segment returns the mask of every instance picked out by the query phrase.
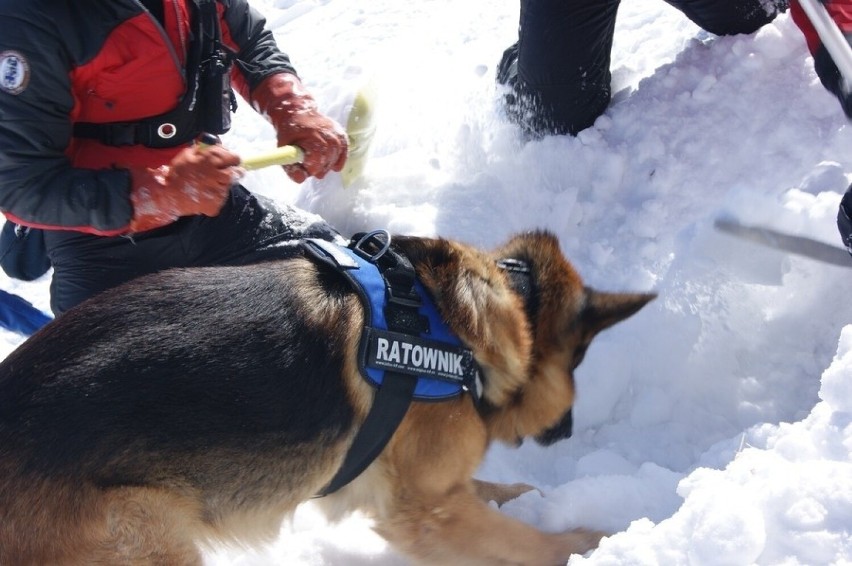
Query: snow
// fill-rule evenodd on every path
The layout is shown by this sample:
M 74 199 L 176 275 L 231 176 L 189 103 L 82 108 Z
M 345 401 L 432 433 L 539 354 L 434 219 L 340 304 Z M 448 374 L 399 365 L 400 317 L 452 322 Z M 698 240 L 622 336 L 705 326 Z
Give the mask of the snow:
M 611 532 L 596 551 L 570 561 L 578 565 L 852 565 L 852 305 L 843 299 L 850 271 L 741 241 L 712 228 L 715 217 L 731 217 L 840 245 L 834 220 L 839 200 L 852 178 L 852 132 L 836 100 L 820 86 L 800 33 L 787 14 L 751 36 L 717 37 L 702 31 L 661 0 L 634 0 L 621 4 L 613 53 L 614 102 L 593 127 L 577 136 L 527 140 L 501 113 L 494 73 L 500 54 L 516 37 L 518 2 L 433 0 L 413 3 L 334 0 L 254 0 L 324 109 L 344 122 L 354 91 L 370 83 L 376 92 L 377 126 L 365 177 L 345 190 L 337 177 L 297 187 L 276 167 L 250 173 L 244 183 L 251 189 L 320 214 L 346 234 L 380 227 L 399 233 L 451 238 L 490 248 L 516 232 L 540 227 L 553 231 L 588 285 L 607 291 L 656 291 L 660 297 L 634 317 L 600 335 L 579 370 L 574 437 L 551 446 L 492 447 L 477 476 L 485 480 L 530 483 L 540 488 L 504 505 L 502 512 L 550 531 L 582 526 Z M 311 503 L 305 503 L 268 548 L 213 548 L 206 554 L 208 565 L 399 565 L 408 563 L 370 530 L 369 520 L 357 514 L 332 526 Z M 274 145 L 272 129 L 243 103 L 225 144 L 245 155 Z M 47 309 L 49 276 L 29 284 L 0 278 L 0 285 Z M 0 356 L 12 350 L 22 338 L 1 333 Z

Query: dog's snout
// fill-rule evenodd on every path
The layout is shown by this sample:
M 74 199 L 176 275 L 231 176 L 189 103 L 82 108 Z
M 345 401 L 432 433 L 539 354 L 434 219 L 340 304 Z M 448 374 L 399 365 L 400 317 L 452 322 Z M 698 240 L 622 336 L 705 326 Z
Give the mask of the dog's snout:
M 544 446 L 548 446 L 560 440 L 571 437 L 573 425 L 572 411 L 570 408 L 563 416 L 561 420 L 553 426 L 535 437 L 536 442 Z

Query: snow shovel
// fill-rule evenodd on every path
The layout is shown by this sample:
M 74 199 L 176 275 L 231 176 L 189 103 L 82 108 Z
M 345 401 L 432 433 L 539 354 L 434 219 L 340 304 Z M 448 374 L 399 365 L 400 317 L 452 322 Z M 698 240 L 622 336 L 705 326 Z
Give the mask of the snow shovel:
M 746 225 L 729 218 L 717 218 L 714 223 L 714 227 L 719 231 L 781 251 L 798 255 L 833 265 L 852 268 L 852 257 L 846 249 L 806 237 L 783 233 L 767 227 Z
M 849 268 L 852 267 L 852 257 L 846 249 L 821 242 L 810 238 L 783 233 L 767 227 L 745 225 L 729 218 L 717 218 L 713 224 L 716 229 L 723 232 L 782 251 L 795 254 L 826 263 Z M 842 87 L 845 93 L 852 93 L 852 49 L 843 34 L 826 9 L 818 0 L 799 0 L 801 6 L 842 75 L 844 80 Z
M 356 93 L 347 121 L 346 130 L 349 140 L 349 150 L 346 163 L 341 173 L 343 186 L 347 187 L 360 177 L 366 164 L 367 153 L 375 131 L 374 120 L 374 112 L 375 108 L 373 92 L 371 88 L 364 88 Z M 277 148 L 266 152 L 243 158 L 241 165 L 245 170 L 253 170 L 275 165 L 286 165 L 301 162 L 304 156 L 303 151 L 296 146 L 291 145 Z

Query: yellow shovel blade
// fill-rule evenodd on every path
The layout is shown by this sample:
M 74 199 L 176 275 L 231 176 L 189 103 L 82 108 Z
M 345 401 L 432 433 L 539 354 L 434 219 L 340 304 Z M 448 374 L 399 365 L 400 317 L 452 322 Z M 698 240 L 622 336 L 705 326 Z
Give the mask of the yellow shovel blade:
M 349 150 L 347 160 L 341 173 L 343 186 L 348 187 L 362 175 L 366 164 L 369 148 L 375 132 L 375 99 L 374 90 L 369 86 L 359 90 L 356 94 L 350 111 L 346 129 L 349 137 Z

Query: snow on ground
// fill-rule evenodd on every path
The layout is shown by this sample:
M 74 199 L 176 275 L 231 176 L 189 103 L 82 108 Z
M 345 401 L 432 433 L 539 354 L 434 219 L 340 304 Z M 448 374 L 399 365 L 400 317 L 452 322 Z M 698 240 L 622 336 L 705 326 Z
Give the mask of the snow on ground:
M 345 233 L 385 227 L 393 232 L 452 238 L 491 248 L 515 232 L 539 227 L 553 231 L 587 283 L 604 291 L 654 290 L 660 297 L 634 318 L 600 335 L 579 370 L 574 437 L 546 449 L 528 442 L 518 449 L 495 445 L 479 470 L 484 480 L 531 483 L 541 488 L 503 506 L 503 512 L 549 531 L 584 526 L 612 532 L 598 550 L 570 564 L 633 565 L 793 565 L 852 564 L 852 305 L 846 299 L 851 271 L 750 244 L 713 230 L 714 218 L 730 217 L 839 245 L 834 219 L 841 195 L 852 179 L 852 133 L 837 103 L 819 84 L 799 31 L 786 14 L 754 35 L 718 38 L 702 31 L 661 0 L 632 0 L 621 5 L 613 54 L 614 103 L 594 127 L 577 136 L 528 141 L 501 113 L 494 74 L 499 55 L 516 37 L 517 2 L 436 0 L 402 4 L 385 0 L 254 0 L 324 109 L 344 121 L 354 91 L 371 80 L 377 94 L 377 128 L 366 174 L 355 186 L 342 190 L 338 178 L 295 186 L 276 168 L 251 173 L 245 180 L 249 188 L 320 214 Z M 358 515 L 332 526 L 307 502 L 268 549 L 212 549 L 207 556 L 210 565 L 399 565 L 407 562 L 370 531 L 368 520 Z M 272 130 L 243 103 L 225 144 L 246 155 L 272 146 Z M 0 284 L 46 309 L 48 277 L 29 284 L 0 278 Z M 10 351 L 22 338 L 0 334 L 0 353 Z

